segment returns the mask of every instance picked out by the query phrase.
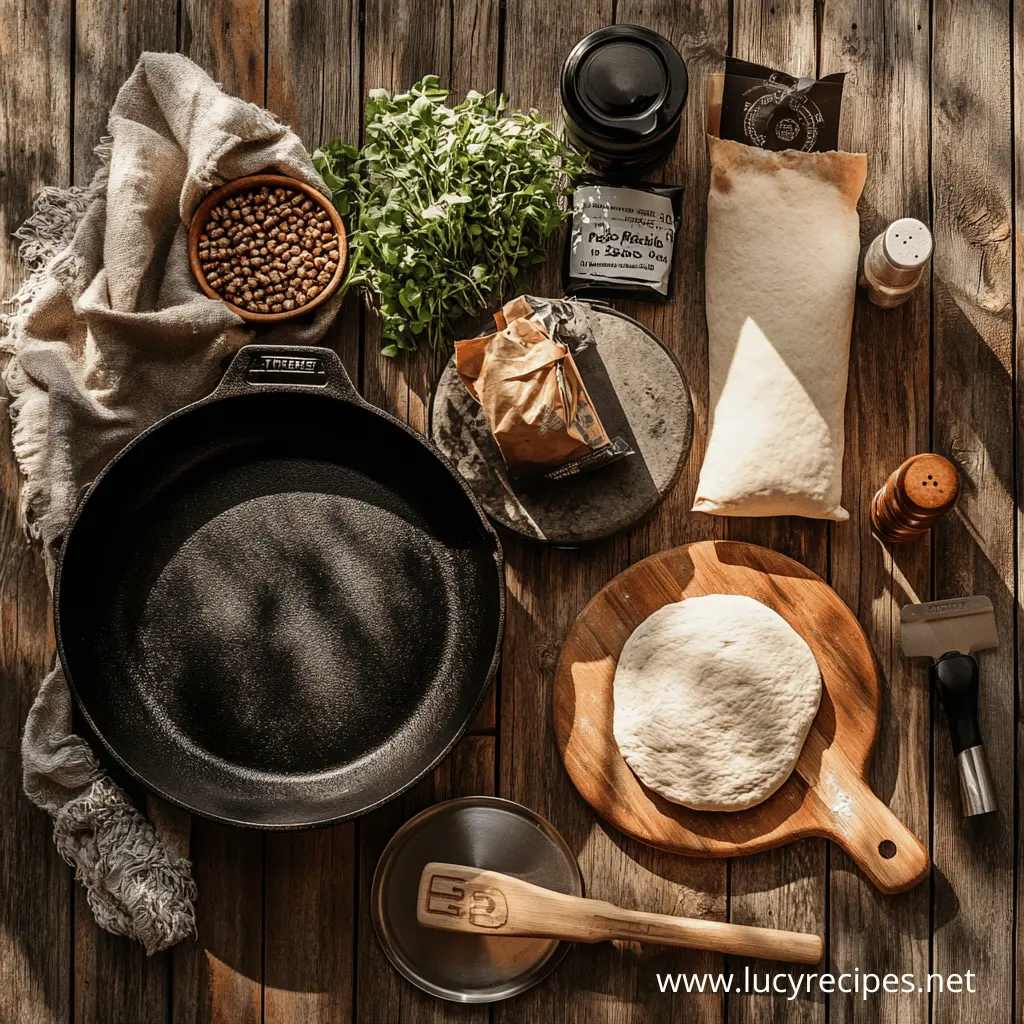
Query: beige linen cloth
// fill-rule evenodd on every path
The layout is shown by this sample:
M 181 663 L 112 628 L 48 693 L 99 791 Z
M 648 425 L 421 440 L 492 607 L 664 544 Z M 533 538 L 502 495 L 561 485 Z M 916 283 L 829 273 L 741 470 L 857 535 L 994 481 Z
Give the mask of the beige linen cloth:
M 225 94 L 198 66 L 178 54 L 145 53 L 116 98 L 101 147 L 102 165 L 88 188 L 43 189 L 30 219 L 17 233 L 32 277 L 9 305 L 0 346 L 13 356 L 4 374 L 15 454 L 23 478 L 22 511 L 29 535 L 41 543 L 50 583 L 62 538 L 82 491 L 124 443 L 166 414 L 209 393 L 221 376 L 223 361 L 255 336 L 229 308 L 204 296 L 191 275 L 187 252 L 187 226 L 192 213 L 209 189 L 239 176 L 268 169 L 295 176 L 327 192 L 297 136 L 267 111 Z M 171 850 L 102 769 L 88 743 L 71 732 L 71 698 L 59 664 L 44 680 L 28 717 L 23 740 L 24 787 L 29 797 L 53 816 L 55 843 L 85 886 L 97 922 L 107 930 L 137 938 L 151 954 L 194 933 L 194 889 L 190 863 Z M 311 319 L 264 333 L 260 341 L 316 344 L 337 312 L 339 296 L 322 306 Z

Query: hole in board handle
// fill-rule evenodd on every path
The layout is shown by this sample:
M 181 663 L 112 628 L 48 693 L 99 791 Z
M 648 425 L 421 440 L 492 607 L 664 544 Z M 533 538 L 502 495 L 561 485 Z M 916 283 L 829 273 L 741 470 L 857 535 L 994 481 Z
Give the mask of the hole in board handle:
M 888 860 L 893 858 L 897 852 L 897 848 L 894 842 L 890 840 L 882 840 L 878 846 L 878 852 L 882 858 Z

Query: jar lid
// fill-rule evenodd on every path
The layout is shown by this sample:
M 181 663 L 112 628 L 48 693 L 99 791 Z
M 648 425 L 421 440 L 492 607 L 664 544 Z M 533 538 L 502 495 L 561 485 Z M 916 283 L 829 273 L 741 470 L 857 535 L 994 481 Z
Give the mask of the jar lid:
M 685 62 L 671 42 L 656 32 L 638 26 L 616 25 L 595 31 L 576 44 L 564 63 L 561 76 L 561 98 L 573 131 L 587 146 L 600 151 L 608 146 L 642 146 L 657 142 L 677 124 L 688 93 L 688 78 Z

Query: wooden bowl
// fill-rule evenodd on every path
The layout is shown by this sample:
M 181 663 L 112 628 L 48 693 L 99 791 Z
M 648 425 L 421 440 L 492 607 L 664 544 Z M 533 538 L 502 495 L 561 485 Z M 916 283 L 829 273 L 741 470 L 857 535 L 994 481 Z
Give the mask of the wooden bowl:
M 340 285 L 347 267 L 347 235 L 340 215 L 327 197 L 301 180 L 282 175 L 261 173 L 242 177 L 229 182 L 211 192 L 196 210 L 190 222 L 189 239 L 189 258 L 192 271 L 202 291 L 208 296 L 222 302 L 246 322 L 261 323 L 275 323 L 306 315 L 326 301 Z M 329 217 L 338 240 L 338 252 L 337 267 L 331 279 L 312 300 L 292 310 L 275 313 L 252 312 L 233 303 L 209 285 L 200 262 L 198 248 L 199 238 L 213 208 L 228 198 L 241 192 L 264 186 L 272 188 L 283 187 L 301 192 L 316 203 Z

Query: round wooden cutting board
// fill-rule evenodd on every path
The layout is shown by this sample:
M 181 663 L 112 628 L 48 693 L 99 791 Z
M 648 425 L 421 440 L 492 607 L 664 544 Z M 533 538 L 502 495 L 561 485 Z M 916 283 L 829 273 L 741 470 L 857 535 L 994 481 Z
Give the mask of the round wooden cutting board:
M 554 729 L 566 768 L 581 794 L 604 819 L 637 839 L 670 852 L 708 857 L 745 855 L 811 836 L 825 836 L 843 847 L 881 891 L 903 892 L 929 875 L 929 855 L 918 840 L 871 791 L 866 779 L 879 719 L 879 678 L 874 654 L 855 616 L 824 581 L 794 560 L 768 549 L 740 542 L 705 541 L 654 554 L 615 577 L 589 603 L 574 624 L 562 648 L 554 686 Z M 667 801 L 645 787 L 622 759 L 613 735 L 613 680 L 619 652 L 637 626 L 660 607 L 687 597 L 716 593 L 752 596 L 777 612 L 810 644 L 823 677 L 822 701 L 793 774 L 774 795 L 758 806 L 739 812 L 698 812 Z

